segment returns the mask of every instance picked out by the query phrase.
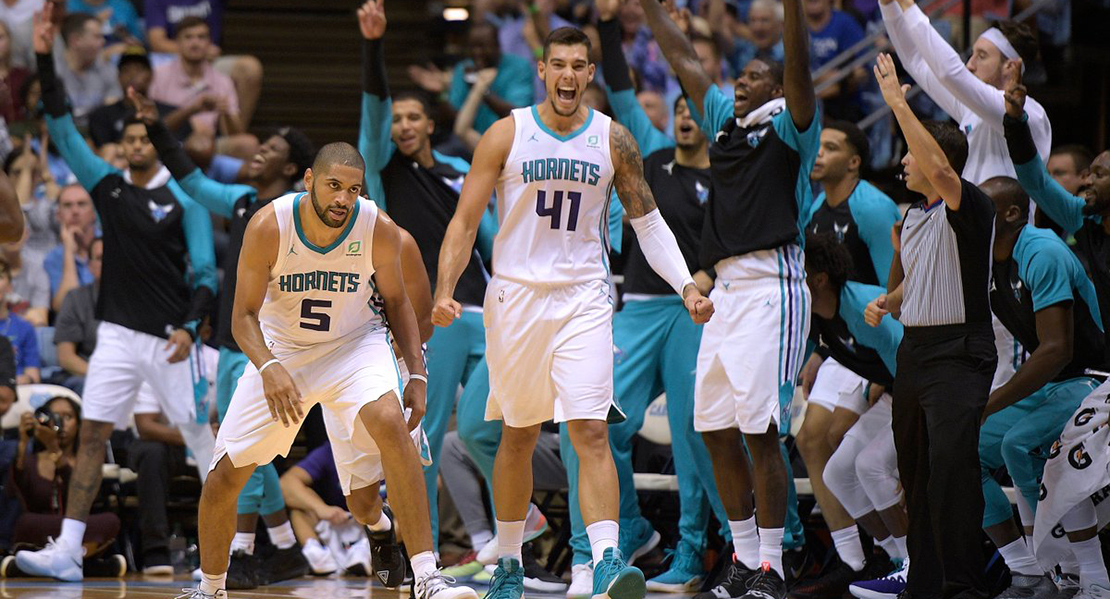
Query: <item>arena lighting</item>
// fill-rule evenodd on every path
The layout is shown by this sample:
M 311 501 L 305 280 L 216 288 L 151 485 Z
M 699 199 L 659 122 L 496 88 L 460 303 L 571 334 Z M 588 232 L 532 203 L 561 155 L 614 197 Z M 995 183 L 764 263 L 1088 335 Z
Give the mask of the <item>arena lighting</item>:
M 443 18 L 447 21 L 466 21 L 469 17 L 469 12 L 467 8 L 455 7 L 451 7 L 443 9 Z

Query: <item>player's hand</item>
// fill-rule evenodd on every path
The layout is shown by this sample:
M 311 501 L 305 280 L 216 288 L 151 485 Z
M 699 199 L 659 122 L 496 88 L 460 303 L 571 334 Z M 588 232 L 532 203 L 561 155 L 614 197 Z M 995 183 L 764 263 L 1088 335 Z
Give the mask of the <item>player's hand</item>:
M 881 294 L 867 305 L 864 312 L 864 319 L 867 324 L 873 327 L 878 327 L 883 317 L 890 313 L 886 308 L 887 294 Z
M 799 380 L 801 384 L 801 388 L 803 395 L 807 400 L 812 389 L 819 369 L 824 359 L 815 352 L 812 354 L 803 367 L 799 375 Z
M 148 124 L 154 123 L 158 118 L 157 108 L 154 102 L 133 88 L 129 86 L 126 91 L 127 98 L 129 103 L 133 109 L 136 117 Z
M 611 20 L 616 17 L 617 12 L 621 3 L 621 0 L 595 0 L 595 5 L 598 14 L 599 20 L 604 21 Z
M 165 350 L 173 350 L 166 362 L 175 363 L 185 360 L 189 355 L 193 341 L 189 332 L 182 328 L 178 328 L 169 336 L 167 344 L 164 347 Z
M 885 102 L 892 107 L 905 102 L 905 94 L 910 85 L 903 85 L 899 83 L 898 75 L 892 57 L 886 53 L 880 53 L 876 60 L 876 64 L 873 69 Z
M 433 308 L 431 318 L 433 325 L 440 327 L 445 327 L 450 326 L 456 319 L 461 318 L 462 308 L 460 303 L 451 298 L 448 297 L 437 300 Z
M 405 408 L 411 410 L 407 425 L 410 432 L 416 428 L 420 423 L 426 412 L 426 395 L 427 387 L 426 383 L 422 380 L 411 377 L 404 390 L 403 404 Z
M 695 285 L 689 284 L 684 290 L 684 304 L 695 324 L 704 324 L 708 322 L 714 313 L 714 309 L 713 302 L 699 291 Z
M 303 416 L 303 412 L 301 395 L 291 376 L 281 363 L 275 363 L 262 371 L 261 376 L 263 383 L 264 392 L 272 418 L 276 422 L 280 420 L 285 427 L 299 423 Z
M 1027 89 L 1022 83 L 1022 59 L 1008 60 L 1002 70 L 1007 82 L 1005 90 L 1006 109 L 1007 115 L 1016 119 L 1020 119 L 1024 112 L 1024 106 L 1027 95 Z
M 379 39 L 384 35 L 387 22 L 384 9 L 384 0 L 367 0 L 357 11 L 358 19 L 361 33 L 364 38 L 370 40 Z
M 34 14 L 33 19 L 32 40 L 35 53 L 40 54 L 51 54 L 56 33 L 56 27 L 53 20 L 54 14 L 54 4 L 51 0 L 44 3 L 41 11 Z
M 351 518 L 351 514 L 340 507 L 326 505 L 314 511 L 319 520 L 326 521 L 333 525 L 340 525 L 346 522 Z
M 669 15 L 683 35 L 689 36 L 691 28 L 691 13 L 689 9 L 684 7 L 680 9 L 673 0 L 665 0 L 663 4 Z

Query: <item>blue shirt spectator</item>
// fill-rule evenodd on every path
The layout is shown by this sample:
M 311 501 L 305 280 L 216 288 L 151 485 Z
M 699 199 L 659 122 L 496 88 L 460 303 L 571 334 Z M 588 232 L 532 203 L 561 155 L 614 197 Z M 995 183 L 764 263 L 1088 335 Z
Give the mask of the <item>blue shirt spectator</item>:
M 129 0 L 68 0 L 66 4 L 68 13 L 87 13 L 100 17 L 107 11 L 111 11 L 105 23 L 105 37 L 110 40 L 121 41 L 128 35 L 133 36 L 138 42 L 143 42 L 145 38 L 140 19 L 134 7 Z
M 38 342 L 34 327 L 27 321 L 16 315 L 9 313 L 5 306 L 0 311 L 0 335 L 8 339 L 12 346 L 15 354 L 16 372 L 16 379 L 19 384 L 39 382 L 39 371 L 41 364 Z
M 831 9 L 831 13 L 826 21 L 816 29 L 811 25 L 810 29 L 811 47 L 811 68 L 815 70 L 827 63 L 838 55 L 858 42 L 864 37 L 863 29 L 855 19 L 845 12 Z
M 498 71 L 485 101 L 478 111 L 474 123 L 474 129 L 481 134 L 500 118 L 507 116 L 512 108 L 527 106 L 533 103 L 533 79 L 537 76 L 533 61 L 502 52 L 496 27 L 487 22 L 480 22 L 471 26 L 467 41 L 469 57 L 456 65 L 449 91 L 448 100 L 455 109 L 459 109 L 466 100 L 477 70 L 494 67 Z

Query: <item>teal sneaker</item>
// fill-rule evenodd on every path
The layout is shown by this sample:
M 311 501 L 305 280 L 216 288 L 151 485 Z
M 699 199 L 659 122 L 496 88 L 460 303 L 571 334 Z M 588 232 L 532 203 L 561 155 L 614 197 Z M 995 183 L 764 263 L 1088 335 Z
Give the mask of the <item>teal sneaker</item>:
M 644 574 L 640 569 L 626 564 L 618 548 L 606 548 L 604 554 L 604 558 L 599 564 L 595 564 L 593 579 L 593 599 L 643 599 L 646 593 Z
M 524 591 L 524 571 L 519 561 L 510 557 L 501 557 L 492 577 L 485 599 L 521 599 Z
M 618 544 L 622 556 L 627 556 L 627 565 L 632 565 L 641 557 L 647 554 L 659 544 L 661 536 L 646 519 L 640 517 L 626 524 L 622 522 L 619 529 L 619 537 Z
M 669 567 L 666 571 L 650 580 L 646 584 L 647 590 L 655 592 L 672 593 L 686 593 L 695 592 L 701 587 L 705 574 L 701 557 L 696 551 L 685 542 L 680 541 L 678 546 L 671 555 L 672 559 Z

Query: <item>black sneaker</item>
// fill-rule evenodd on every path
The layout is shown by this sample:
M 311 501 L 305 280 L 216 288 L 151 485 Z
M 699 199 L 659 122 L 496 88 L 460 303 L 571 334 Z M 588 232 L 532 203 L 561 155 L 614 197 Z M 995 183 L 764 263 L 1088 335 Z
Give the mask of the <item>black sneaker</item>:
M 389 506 L 383 503 L 382 509 L 383 513 L 391 522 L 390 528 L 385 531 L 375 531 L 367 530 L 369 540 L 371 559 L 371 566 L 376 577 L 388 588 L 397 588 L 404 582 L 407 564 L 402 552 L 395 533 L 396 527 L 396 520 Z
M 257 584 L 262 585 L 267 585 L 278 582 L 308 575 L 311 571 L 311 566 L 303 555 L 301 545 L 297 543 L 291 547 L 283 549 L 276 549 L 258 564 Z
M 817 567 L 814 562 L 812 554 L 806 545 L 797 549 L 789 550 L 784 551 L 783 556 L 784 569 L 786 573 L 787 582 L 795 583 L 816 574 Z M 884 572 L 881 576 L 888 572 Z
M 542 567 L 535 558 L 530 542 L 522 547 L 522 552 L 524 575 L 524 590 L 542 593 L 564 593 L 569 585 L 560 578 L 555 576 Z
M 768 563 L 764 562 L 761 569 L 757 571 L 755 576 L 748 580 L 748 589 L 741 599 L 787 599 L 787 590 L 785 582 L 781 576 L 771 568 Z
M 231 554 L 226 577 L 225 588 L 229 590 L 247 590 L 259 587 L 257 560 L 251 555 L 242 550 L 236 550 Z
M 866 568 L 856 571 L 841 560 L 837 559 L 835 565 L 828 569 L 821 575 L 814 579 L 802 581 L 790 590 L 790 594 L 797 599 L 838 599 L 847 591 L 850 584 L 860 580 L 868 580 L 872 578 L 865 575 Z
M 737 599 L 745 595 L 748 589 L 748 579 L 755 575 L 755 571 L 748 568 L 733 555 L 733 560 L 715 586 L 704 592 L 695 595 L 693 599 Z

